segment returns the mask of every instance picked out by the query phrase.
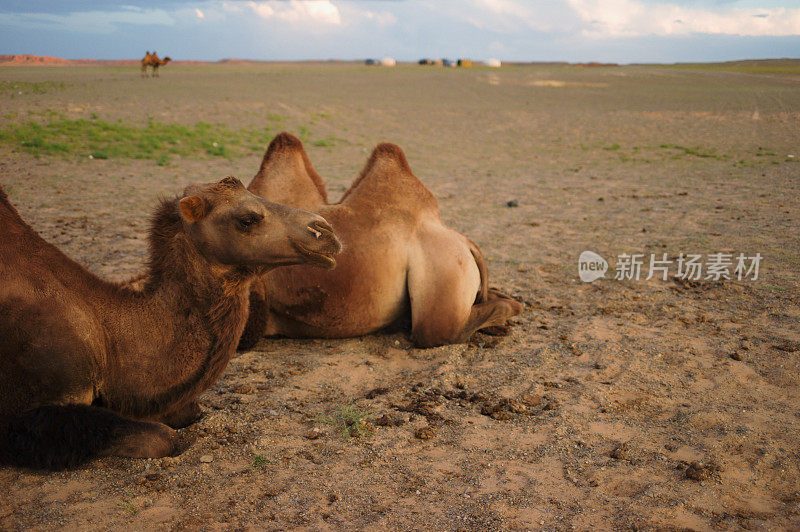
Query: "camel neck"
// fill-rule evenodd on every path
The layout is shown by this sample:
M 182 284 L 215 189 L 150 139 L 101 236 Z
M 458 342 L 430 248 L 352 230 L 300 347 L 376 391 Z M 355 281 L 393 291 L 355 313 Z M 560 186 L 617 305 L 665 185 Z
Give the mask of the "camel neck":
M 107 366 L 108 388 L 102 392 L 109 405 L 116 410 L 139 417 L 151 416 L 180 406 L 191 401 L 219 378 L 233 354 L 247 318 L 248 298 L 251 273 L 234 268 L 211 263 L 199 253 L 187 235 L 175 201 L 164 202 L 154 218 L 150 236 L 149 282 L 134 305 L 134 319 L 117 316 L 110 321 L 109 337 L 112 347 Z

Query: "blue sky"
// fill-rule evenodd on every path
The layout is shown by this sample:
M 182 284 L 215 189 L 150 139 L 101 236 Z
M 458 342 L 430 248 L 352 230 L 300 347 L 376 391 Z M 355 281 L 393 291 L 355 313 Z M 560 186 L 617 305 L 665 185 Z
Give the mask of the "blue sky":
M 203 1 L 181 0 L 0 0 L 0 54 L 31 54 L 73 58 L 123 59 L 138 58 L 148 49 L 176 59 L 218 60 L 224 58 L 275 60 L 316 59 L 352 59 L 390 56 L 404 61 L 424 57 L 468 57 L 480 60 L 493 57 L 508 61 L 563 61 L 646 62 L 708 61 L 774 57 L 800 57 L 800 0 L 321 0 Z

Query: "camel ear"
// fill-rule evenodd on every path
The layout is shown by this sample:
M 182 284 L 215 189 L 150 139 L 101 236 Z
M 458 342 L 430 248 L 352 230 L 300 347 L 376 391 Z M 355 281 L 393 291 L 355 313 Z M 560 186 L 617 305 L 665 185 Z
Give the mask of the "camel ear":
M 182 198 L 179 202 L 179 206 L 182 217 L 188 222 L 195 223 L 201 220 L 207 214 L 206 209 L 206 203 L 204 199 L 198 196 L 190 196 Z

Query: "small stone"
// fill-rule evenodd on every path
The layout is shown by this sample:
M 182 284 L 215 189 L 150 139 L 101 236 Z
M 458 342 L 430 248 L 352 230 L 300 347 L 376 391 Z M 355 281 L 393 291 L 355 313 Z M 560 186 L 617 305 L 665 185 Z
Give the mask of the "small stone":
M 254 393 L 254 391 L 251 385 L 246 383 L 243 383 L 232 389 L 233 394 L 234 393 L 248 395 Z
M 627 446 L 624 442 L 615 446 L 609 454 L 611 458 L 618 460 L 627 458 L 629 454 Z
M 714 467 L 699 461 L 693 461 L 688 467 L 685 472 L 685 477 L 698 482 L 709 479 L 710 478 L 715 469 Z
M 729 355 L 731 359 L 735 360 L 736 361 L 742 361 L 742 357 L 740 353 L 738 352 L 734 352 Z
M 515 401 L 510 399 L 507 404 L 507 409 L 513 413 L 519 414 L 523 414 L 527 413 L 528 409 L 526 405 L 521 402 Z
M 536 394 L 529 393 L 522 396 L 521 398 L 521 402 L 530 407 L 536 407 L 541 403 L 542 399 L 540 395 Z
M 270 498 L 274 497 L 285 491 L 285 487 L 281 485 L 270 485 L 265 489 L 264 496 Z
M 473 403 L 486 401 L 486 397 L 483 393 L 478 392 L 471 395 L 468 400 Z
M 209 463 L 213 462 L 214 458 L 212 455 L 202 455 L 199 459 L 200 462 L 203 463 Z
M 506 206 L 510 208 L 517 207 L 519 206 L 519 202 L 517 199 L 513 199 L 506 202 Z
M 314 440 L 319 438 L 323 435 L 323 431 L 316 427 L 314 427 L 305 433 L 304 437 L 310 440 Z
M 558 401 L 555 399 L 550 399 L 548 403 L 543 406 L 542 409 L 543 410 L 547 411 L 554 410 L 558 407 Z
M 511 416 L 508 411 L 504 410 L 500 410 L 493 412 L 490 417 L 496 420 L 501 421 L 507 420 L 511 418 Z
M 404 417 L 393 415 L 384 414 L 376 419 L 375 423 L 379 426 L 385 426 L 389 427 L 394 426 L 399 426 L 405 423 L 405 419 L 402 418 Z
M 162 468 L 169 468 L 178 464 L 182 461 L 180 456 L 176 456 L 174 457 L 165 457 L 161 459 L 161 464 Z
M 428 426 L 422 427 L 416 430 L 414 434 L 416 438 L 423 440 L 428 440 L 434 437 L 436 432 L 434 428 L 429 425 Z
M 382 395 L 386 394 L 389 390 L 388 388 L 384 387 L 379 387 L 371 390 L 365 394 L 365 398 L 368 399 L 373 399 L 381 395 Z

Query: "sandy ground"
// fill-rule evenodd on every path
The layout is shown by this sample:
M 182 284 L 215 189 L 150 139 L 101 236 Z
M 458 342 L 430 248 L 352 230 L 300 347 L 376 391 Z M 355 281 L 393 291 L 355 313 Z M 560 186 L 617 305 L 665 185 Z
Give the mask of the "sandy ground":
M 50 109 L 83 119 L 94 113 L 109 121 L 218 122 L 233 128 L 306 129 L 310 140 L 336 138 L 333 146 L 307 148 L 335 198 L 347 187 L 377 141 L 389 140 L 403 146 L 415 171 L 438 197 L 444 221 L 477 241 L 489 258 L 491 282 L 528 304 L 507 338 L 477 335 L 469 345 L 414 350 L 403 331 L 345 340 L 268 339 L 234 359 L 221 380 L 200 399 L 206 416 L 188 430 L 198 441 L 180 457 L 157 460 L 102 459 L 74 471 L 52 474 L 0 468 L 0 528 L 327 529 L 791 529 L 800 527 L 800 308 L 798 304 L 800 194 L 800 76 L 650 67 L 589 68 L 550 67 L 450 70 L 406 66 L 388 70 L 350 65 L 168 65 L 159 80 L 140 80 L 138 70 L 124 67 L 22 67 L 0 70 L 0 81 L 57 82 L 43 94 L 0 92 L 5 125 Z M 101 276 L 121 280 L 143 268 L 149 213 L 160 195 L 178 193 L 186 183 L 212 180 L 231 173 L 248 180 L 256 172 L 260 153 L 230 161 L 208 157 L 175 160 L 166 168 L 145 160 L 90 160 L 83 156 L 37 158 L 0 144 L 0 179 L 22 214 L 43 236 Z M 577 257 L 592 249 L 611 261 L 621 253 L 762 253 L 759 280 L 692 283 L 602 280 L 586 285 L 577 278 Z M 349 406 L 368 413 L 361 437 L 347 437 L 326 418 Z

